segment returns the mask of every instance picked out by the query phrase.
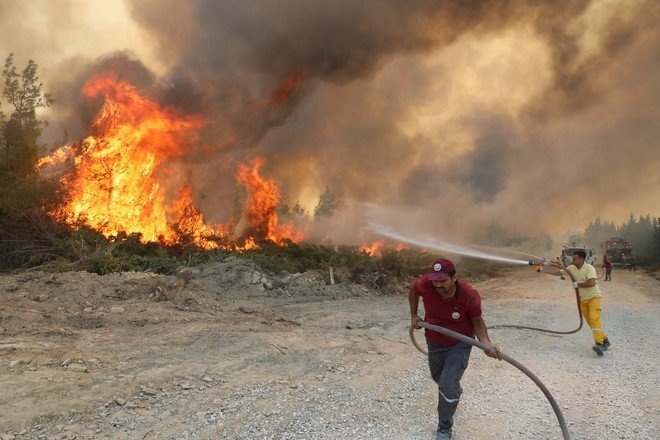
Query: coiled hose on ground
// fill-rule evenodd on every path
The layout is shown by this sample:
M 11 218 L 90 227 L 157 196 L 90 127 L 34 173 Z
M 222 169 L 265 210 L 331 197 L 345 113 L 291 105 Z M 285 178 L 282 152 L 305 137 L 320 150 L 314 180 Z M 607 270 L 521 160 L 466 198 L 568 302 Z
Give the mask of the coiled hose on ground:
M 511 328 L 518 329 L 524 329 L 538 331 L 547 333 L 556 334 L 566 335 L 576 333 L 582 328 L 583 324 L 583 319 L 582 314 L 580 308 L 580 301 L 579 292 L 578 288 L 574 288 L 576 298 L 577 310 L 579 319 L 579 323 L 577 328 L 573 330 L 567 331 L 561 331 L 545 329 L 536 327 L 517 325 L 513 325 L 507 324 L 497 325 L 489 327 L 489 329 Z M 573 275 L 570 271 L 565 271 L 569 276 L 572 282 L 575 282 L 575 279 Z M 566 269 L 566 266 L 562 264 L 561 268 Z
M 574 330 L 566 331 L 562 331 L 545 329 L 541 328 L 528 326 L 507 324 L 495 325 L 487 328 L 492 329 L 510 328 L 519 329 L 524 329 L 537 331 L 554 334 L 565 335 L 576 333 L 582 328 L 583 324 L 583 319 L 582 314 L 580 308 L 580 301 L 578 289 L 576 287 L 575 291 L 577 304 L 577 308 L 579 320 L 579 324 Z

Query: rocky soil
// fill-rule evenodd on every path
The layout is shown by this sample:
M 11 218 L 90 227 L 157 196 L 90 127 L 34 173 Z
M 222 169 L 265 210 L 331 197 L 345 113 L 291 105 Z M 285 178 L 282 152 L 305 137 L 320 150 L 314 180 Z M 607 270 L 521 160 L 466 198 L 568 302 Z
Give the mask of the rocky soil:
M 340 272 L 332 286 L 324 273 L 286 274 L 271 278 L 243 260 L 229 260 L 169 276 L 129 272 L 102 277 L 80 272 L 57 274 L 34 272 L 0 276 L 0 440 L 43 439 L 434 439 L 436 392 L 424 358 L 409 341 L 406 285 L 395 295 L 344 282 Z M 563 336 L 513 329 L 491 329 L 491 336 L 504 352 L 526 366 L 544 383 L 558 403 L 573 439 L 657 439 L 660 408 L 658 340 L 660 333 L 658 300 L 660 281 L 642 272 L 614 271 L 612 282 L 600 282 L 604 297 L 604 326 L 613 345 L 603 358 L 591 351 L 591 335 L 586 325 L 577 333 Z M 454 439 L 562 439 L 560 427 L 550 404 L 536 385 L 511 365 L 491 359 L 475 348 L 462 383 L 464 392 L 456 419 Z M 567 331 L 579 325 L 575 298 L 568 282 L 524 268 L 512 270 L 499 278 L 473 283 L 482 293 L 487 325 L 520 324 Z

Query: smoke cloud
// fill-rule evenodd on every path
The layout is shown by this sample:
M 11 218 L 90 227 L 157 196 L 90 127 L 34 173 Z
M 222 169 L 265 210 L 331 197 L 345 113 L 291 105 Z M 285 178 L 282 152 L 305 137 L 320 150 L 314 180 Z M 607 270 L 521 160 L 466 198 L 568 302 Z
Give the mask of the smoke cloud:
M 362 203 L 389 205 L 388 214 L 408 219 L 405 226 L 449 240 L 470 235 L 494 222 L 523 233 L 578 231 L 597 216 L 620 223 L 631 214 L 660 216 L 659 86 L 659 4 L 651 0 L 536 1 L 526 0 L 463 2 L 380 0 L 351 1 L 277 0 L 210 1 L 136 0 L 114 5 L 106 21 L 84 1 L 20 2 L 0 1 L 0 39 L 4 51 L 36 59 L 43 81 L 57 101 L 48 116 L 53 121 L 50 142 L 64 126 L 74 138 L 83 136 L 95 107 L 80 100 L 80 84 L 98 69 L 116 69 L 159 102 L 208 118 L 199 148 L 190 151 L 184 160 L 202 209 L 209 219 L 223 221 L 231 215 L 235 166 L 253 155 L 265 158 L 263 174 L 276 181 L 287 204 L 299 203 L 311 212 L 327 186 L 343 201 L 343 209 L 324 223 L 336 241 L 362 240 Z M 19 23 L 28 23 L 38 36 L 32 44 L 20 37 Z M 38 25 L 47 16 L 58 25 Z

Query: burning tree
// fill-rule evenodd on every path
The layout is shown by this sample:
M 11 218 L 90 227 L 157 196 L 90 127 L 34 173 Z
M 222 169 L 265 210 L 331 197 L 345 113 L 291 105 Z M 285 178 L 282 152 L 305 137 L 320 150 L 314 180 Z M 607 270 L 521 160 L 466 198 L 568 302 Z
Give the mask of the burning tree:
M 199 140 L 198 131 L 207 124 L 203 116 L 183 114 L 174 108 L 160 105 L 142 95 L 135 87 L 111 74 L 92 77 L 83 88 L 84 95 L 90 98 L 103 98 L 103 104 L 87 138 L 67 151 L 60 150 L 43 162 L 50 164 L 63 160 L 71 160 L 73 168 L 62 177 L 62 184 L 68 194 L 68 201 L 51 213 L 71 225 L 85 224 L 111 238 L 121 234 L 140 234 L 144 242 L 159 242 L 166 245 L 191 245 L 206 249 L 225 248 L 243 249 L 257 246 L 261 240 L 281 244 L 286 240 L 298 241 L 303 237 L 290 226 L 280 224 L 275 210 L 280 198 L 276 183 L 261 177 L 259 172 L 264 160 L 257 158 L 252 161 L 251 166 L 239 165 L 236 178 L 247 189 L 247 200 L 239 222 L 222 225 L 209 225 L 193 201 L 193 189 L 181 167 L 181 161 Z

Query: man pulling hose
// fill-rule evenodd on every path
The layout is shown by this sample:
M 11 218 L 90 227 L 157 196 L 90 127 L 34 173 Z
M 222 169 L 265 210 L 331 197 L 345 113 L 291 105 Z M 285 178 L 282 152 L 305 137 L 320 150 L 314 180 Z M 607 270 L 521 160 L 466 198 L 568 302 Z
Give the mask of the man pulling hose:
M 411 317 L 411 326 L 416 329 L 420 329 L 420 321 L 446 328 L 471 338 L 475 336 L 490 349 L 484 352 L 491 358 L 501 359 L 498 348 L 490 341 L 485 323 L 482 316 L 481 298 L 477 290 L 464 281 L 457 278 L 454 264 L 448 259 L 438 259 L 434 263 L 429 273 L 418 278 L 411 286 L 409 292 L 409 301 Z M 466 343 L 426 328 L 425 333 L 428 349 L 428 360 L 432 378 L 438 385 L 438 427 L 436 433 L 436 440 L 451 439 L 452 435 L 453 417 L 458 405 L 461 393 L 460 381 L 467 366 L 472 346 Z M 419 297 L 423 299 L 425 314 L 424 320 L 418 315 Z

